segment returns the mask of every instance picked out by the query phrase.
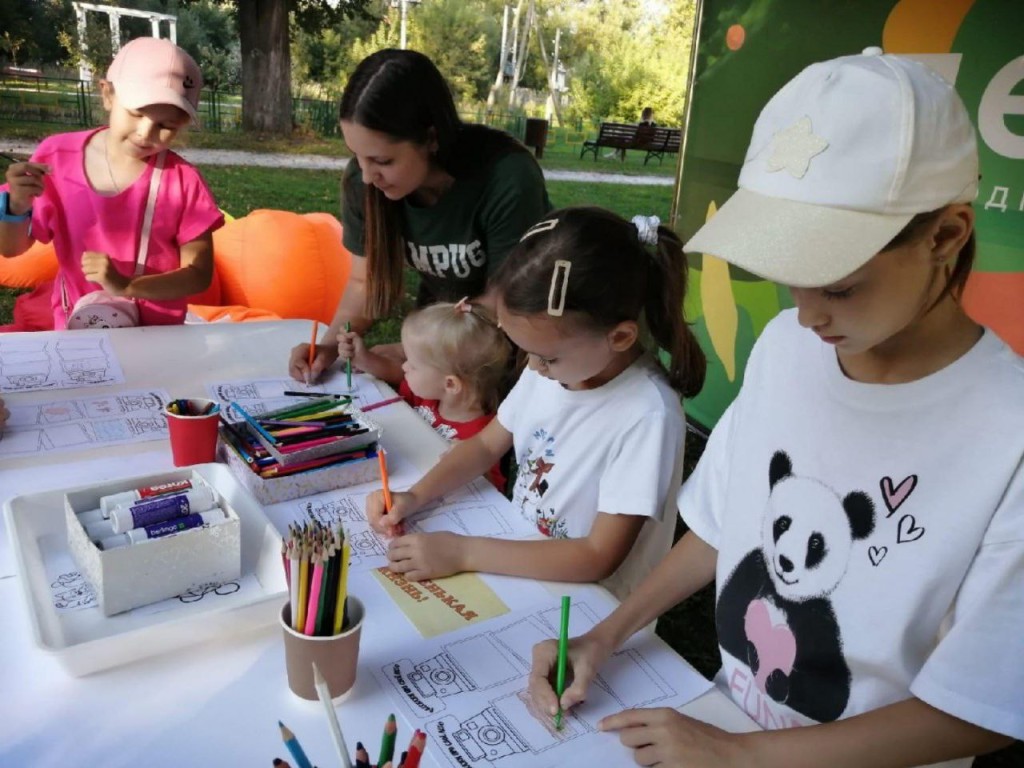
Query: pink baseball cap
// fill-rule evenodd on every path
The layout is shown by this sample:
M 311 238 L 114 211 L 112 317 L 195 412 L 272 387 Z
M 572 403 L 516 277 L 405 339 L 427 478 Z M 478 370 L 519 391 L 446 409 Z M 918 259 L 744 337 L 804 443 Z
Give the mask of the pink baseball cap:
M 202 80 L 201 70 L 188 53 L 168 40 L 152 37 L 140 37 L 132 40 L 122 47 L 113 60 L 107 72 L 106 79 L 114 85 L 116 95 L 120 103 L 128 109 L 138 109 L 155 104 L 169 104 L 184 110 L 195 122 Z

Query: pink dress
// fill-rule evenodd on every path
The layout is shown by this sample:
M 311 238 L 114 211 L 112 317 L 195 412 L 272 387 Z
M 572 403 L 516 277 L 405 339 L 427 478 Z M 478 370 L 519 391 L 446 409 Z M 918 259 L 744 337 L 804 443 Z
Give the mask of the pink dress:
M 63 282 L 70 308 L 83 295 L 100 289 L 99 285 L 85 280 L 80 264 L 82 252 L 89 250 L 107 253 L 123 275 L 134 275 L 136 255 L 155 157 L 149 160 L 149 168 L 129 187 L 118 194 L 109 196 L 98 194 L 89 183 L 84 170 L 85 147 L 92 136 L 101 129 L 60 134 L 44 139 L 32 157 L 32 162 L 50 164 L 51 172 L 44 179 L 45 192 L 34 201 L 31 235 L 42 243 L 53 242 L 60 267 L 51 298 L 55 329 L 66 328 L 66 317 L 61 296 Z M 197 170 L 174 152 L 167 151 L 154 214 L 145 274 L 159 274 L 180 268 L 180 246 L 223 224 L 224 220 L 208 187 Z M 139 300 L 141 325 L 166 325 L 183 323 L 188 298 L 177 299 L 157 301 Z

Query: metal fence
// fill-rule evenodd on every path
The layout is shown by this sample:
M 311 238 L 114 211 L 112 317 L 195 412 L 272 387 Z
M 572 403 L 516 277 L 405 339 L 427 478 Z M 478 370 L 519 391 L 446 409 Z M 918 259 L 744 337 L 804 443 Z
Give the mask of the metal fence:
M 97 126 L 105 119 L 100 94 L 90 81 L 28 75 L 0 74 L 0 121 L 35 122 L 80 127 Z M 242 97 L 240 92 L 208 89 L 202 94 L 198 112 L 199 130 L 221 133 L 241 132 Z M 338 136 L 337 99 L 321 99 L 294 97 L 292 105 L 293 126 L 318 136 Z M 481 109 L 459 113 L 466 122 L 482 123 L 504 130 L 520 139 L 524 138 L 527 115 L 521 113 Z M 590 135 L 596 135 L 597 124 L 578 120 L 569 124 L 551 128 L 548 133 L 548 146 L 555 149 L 560 145 L 577 146 Z

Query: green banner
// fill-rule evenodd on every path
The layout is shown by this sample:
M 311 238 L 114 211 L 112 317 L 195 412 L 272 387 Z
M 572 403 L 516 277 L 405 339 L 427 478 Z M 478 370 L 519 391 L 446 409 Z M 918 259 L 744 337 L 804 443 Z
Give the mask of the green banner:
M 977 211 L 978 260 L 964 299 L 968 311 L 1024 354 L 1024 34 L 1024 0 L 705 0 L 702 4 L 677 207 L 678 230 L 686 240 L 733 194 L 756 116 L 770 96 L 811 62 L 861 52 L 866 46 L 881 45 L 885 51 L 920 58 L 956 85 L 978 130 L 982 178 Z M 738 391 L 753 342 L 770 319 L 791 303 L 787 290 L 737 269 L 712 256 L 691 255 L 691 285 L 685 309 L 709 358 L 708 376 L 702 394 L 686 404 L 689 418 L 708 428 L 712 428 Z

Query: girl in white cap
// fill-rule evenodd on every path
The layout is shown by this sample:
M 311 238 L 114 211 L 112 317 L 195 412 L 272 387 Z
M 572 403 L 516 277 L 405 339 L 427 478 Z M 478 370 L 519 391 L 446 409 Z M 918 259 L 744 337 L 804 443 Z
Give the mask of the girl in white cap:
M 145 37 L 132 40 L 119 50 L 99 88 L 110 120 L 108 127 L 51 136 L 41 143 L 29 162 L 10 164 L 0 196 L 0 254 L 12 257 L 24 252 L 36 240 L 54 244 L 60 267 L 51 298 L 55 328 L 100 326 L 177 324 L 184 321 L 187 297 L 208 288 L 213 276 L 212 232 L 224 223 L 211 192 L 197 170 L 168 148 L 180 130 L 195 120 L 202 80 L 198 66 L 186 52 L 167 40 Z
M 974 256 L 972 201 L 978 189 L 977 146 L 965 107 L 951 86 L 922 64 L 873 50 L 810 66 L 780 90 L 764 108 L 755 127 L 735 194 L 686 246 L 790 287 L 795 307 L 769 324 L 752 352 L 741 391 L 714 430 L 701 461 L 679 495 L 679 508 L 690 529 L 656 570 L 607 619 L 569 645 L 574 678 L 560 701 L 566 709 L 580 703 L 600 666 L 632 633 L 712 581 L 716 581 L 716 626 L 723 662 L 716 684 L 765 731 L 732 735 L 667 709 L 630 710 L 603 719 L 600 728 L 616 732 L 641 765 L 678 766 L 967 766 L 972 757 L 1024 737 L 1024 664 L 1020 652 L 1024 619 L 1024 364 L 1000 339 L 964 314 L 959 299 Z M 558 703 L 549 681 L 557 650 L 549 642 L 536 647 L 530 693 L 541 708 L 554 712 Z

